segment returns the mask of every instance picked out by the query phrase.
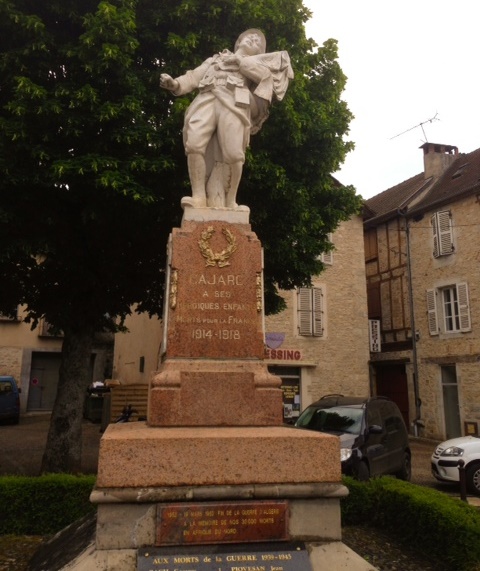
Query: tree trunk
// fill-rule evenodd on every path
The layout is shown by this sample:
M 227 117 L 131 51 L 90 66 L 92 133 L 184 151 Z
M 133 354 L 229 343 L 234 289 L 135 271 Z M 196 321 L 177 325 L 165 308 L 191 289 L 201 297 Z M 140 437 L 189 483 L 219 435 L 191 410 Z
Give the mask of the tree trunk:
M 81 330 L 65 331 L 62 349 L 62 357 L 59 375 L 59 382 L 51 419 L 45 451 L 42 460 L 41 473 L 78 473 L 81 469 L 82 435 L 82 428 L 83 406 L 87 388 L 90 382 L 90 364 L 94 333 L 89 327 Z

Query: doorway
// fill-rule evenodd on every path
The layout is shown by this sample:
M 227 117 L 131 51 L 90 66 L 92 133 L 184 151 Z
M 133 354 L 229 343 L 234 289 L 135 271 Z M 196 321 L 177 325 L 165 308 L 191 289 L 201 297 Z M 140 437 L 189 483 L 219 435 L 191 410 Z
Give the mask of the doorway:
M 33 352 L 32 358 L 27 406 L 27 412 L 36 411 L 52 411 L 56 395 L 59 377 L 59 372 L 61 357 L 61 353 L 53 353 Z
M 446 439 L 449 439 L 462 436 L 460 416 L 459 398 L 457 378 L 455 365 L 449 365 L 447 366 L 441 366 L 441 375 L 443 402 Z
M 282 382 L 281 386 L 283 394 L 283 422 L 289 424 L 294 424 L 301 412 L 300 383 L 300 368 L 296 367 L 268 366 L 268 369 L 270 373 L 280 377 Z
M 408 387 L 406 370 L 404 364 L 389 364 L 391 365 L 380 366 L 376 368 L 376 394 L 380 396 L 384 396 L 389 398 L 396 403 L 401 412 L 407 428 L 410 426 L 409 413 Z

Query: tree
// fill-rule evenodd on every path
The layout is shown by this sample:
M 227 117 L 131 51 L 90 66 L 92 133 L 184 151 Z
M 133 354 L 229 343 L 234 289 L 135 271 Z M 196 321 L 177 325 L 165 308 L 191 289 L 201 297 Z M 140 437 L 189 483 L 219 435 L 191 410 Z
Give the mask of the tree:
M 285 49 L 290 53 L 296 76 L 283 102 L 273 108 L 268 122 L 253 140 L 240 189 L 240 200 L 251 207 L 251 224 L 265 246 L 267 306 L 273 312 L 282 306 L 276 290 L 309 284 L 311 276 L 322 270 L 318 255 L 330 247 L 326 235 L 360 208 L 360 200 L 352 187 L 342 187 L 330 176 L 340 165 L 353 144 L 344 141 L 351 115 L 341 96 L 346 80 L 337 62 L 336 41 L 330 40 L 320 49 L 305 37 L 304 24 L 310 14 L 299 0 L 129 0 L 0 0 L 0 245 L 1 290 L 0 311 L 6 312 L 17 304 L 24 304 L 33 326 L 43 317 L 64 336 L 59 384 L 42 469 L 46 471 L 77 471 L 80 462 L 82 405 L 88 383 L 89 360 L 95 331 L 117 330 L 135 303 L 142 312 L 160 313 L 166 241 L 171 228 L 181 222 L 180 197 L 190 192 L 180 129 L 190 97 L 175 98 L 157 87 L 161 71 L 179 75 L 216 51 L 232 46 L 240 31 L 253 26 L 264 29 L 270 51 Z

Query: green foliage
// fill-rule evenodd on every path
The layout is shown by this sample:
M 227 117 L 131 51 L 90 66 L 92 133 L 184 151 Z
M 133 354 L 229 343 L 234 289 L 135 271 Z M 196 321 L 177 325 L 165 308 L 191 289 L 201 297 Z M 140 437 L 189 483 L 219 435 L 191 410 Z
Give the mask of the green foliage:
M 330 39 L 320 48 L 305 36 L 304 25 L 310 15 L 300 0 L 33 0 L 0 0 L 0 269 L 2 277 L 0 312 L 6 313 L 23 303 L 34 326 L 42 317 L 64 334 L 63 357 L 65 364 L 75 359 L 68 350 L 96 331 L 119 329 L 135 304 L 138 310 L 160 315 L 168 234 L 181 220 L 180 198 L 190 192 L 182 135 L 183 116 L 192 96 L 176 98 L 158 86 L 162 71 L 176 77 L 224 48 L 232 49 L 239 33 L 255 25 L 266 33 L 268 51 L 288 50 L 296 76 L 283 102 L 272 106 L 271 115 L 261 132 L 253 138 L 239 193 L 240 201 L 251 207 L 251 224 L 265 248 L 266 312 L 278 311 L 282 302 L 276 291 L 306 285 L 323 269 L 317 256 L 330 247 L 327 235 L 360 209 L 361 200 L 352 187 L 342 187 L 331 178 L 353 145 L 345 139 L 352 116 L 341 97 L 346 80 L 337 61 L 337 43 Z M 84 392 L 84 375 L 66 373 L 75 367 L 62 367 L 58 404 Z M 79 433 L 81 402 L 69 412 L 73 436 Z M 89 354 L 81 355 L 74 356 L 88 370 Z
M 356 481 L 346 476 L 343 481 L 349 490 L 349 496 L 342 501 L 342 520 L 345 525 L 366 524 L 389 531 L 406 544 L 431 558 L 445 561 L 454 569 L 469 571 L 480 568 L 480 514 L 477 509 L 457 499 L 432 489 L 415 485 L 389 477 L 373 479 L 366 483 Z
M 89 501 L 89 497 L 95 483 L 95 476 L 75 476 L 60 474 L 36 477 L 26 477 L 8 476 L 0 477 L 0 512 L 2 516 L 0 520 L 0 535 L 12 534 L 21 535 L 47 535 L 57 532 L 76 520 L 96 509 Z
M 352 116 L 341 97 L 346 79 L 339 67 L 336 41 L 330 39 L 320 48 L 305 36 L 304 24 L 310 15 L 300 0 L 163 0 L 55 0 L 46 3 L 29 0 L 0 0 L 0 70 L 2 77 L 0 96 L 0 216 L 2 220 L 0 266 L 9 279 L 3 284 L 0 309 L 7 311 L 17 303 L 27 303 L 32 320 L 44 316 L 60 329 L 67 329 L 75 315 L 83 315 L 91 327 L 114 327 L 136 301 L 151 312 L 160 312 L 166 239 L 172 226 L 180 222 L 180 197 L 190 192 L 181 135 L 184 110 L 192 97 L 174 98 L 157 86 L 160 72 L 179 75 L 225 47 L 232 49 L 238 33 L 253 25 L 265 30 L 269 51 L 287 49 L 296 75 L 283 102 L 273 106 L 270 118 L 259 135 L 253 137 L 239 198 L 252 209 L 251 222 L 266 250 L 267 309 L 278 310 L 276 287 L 289 288 L 310 284 L 311 276 L 323 270 L 317 256 L 328 248 L 327 233 L 360 209 L 360 199 L 352 188 L 339 187 L 329 175 L 341 165 L 353 144 L 344 140 Z M 32 263 L 32 254 L 43 260 L 41 264 Z
M 349 476 L 343 476 L 343 482 L 349 491 L 349 495 L 341 501 L 342 524 L 347 525 L 355 525 L 370 522 L 370 516 L 374 511 L 374 503 L 375 499 L 372 492 L 371 488 L 368 483 L 361 482 Z

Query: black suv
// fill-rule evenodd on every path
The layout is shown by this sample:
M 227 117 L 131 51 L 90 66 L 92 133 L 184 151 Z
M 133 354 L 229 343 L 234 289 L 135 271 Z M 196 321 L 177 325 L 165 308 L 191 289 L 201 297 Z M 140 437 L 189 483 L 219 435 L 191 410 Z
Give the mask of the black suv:
M 360 480 L 366 480 L 373 476 L 392 474 L 403 480 L 411 480 L 411 454 L 406 427 L 402 416 L 396 404 L 385 397 L 355 397 L 339 395 L 326 395 L 305 409 L 296 422 L 296 427 L 318 431 L 340 436 L 342 473 L 352 476 Z

